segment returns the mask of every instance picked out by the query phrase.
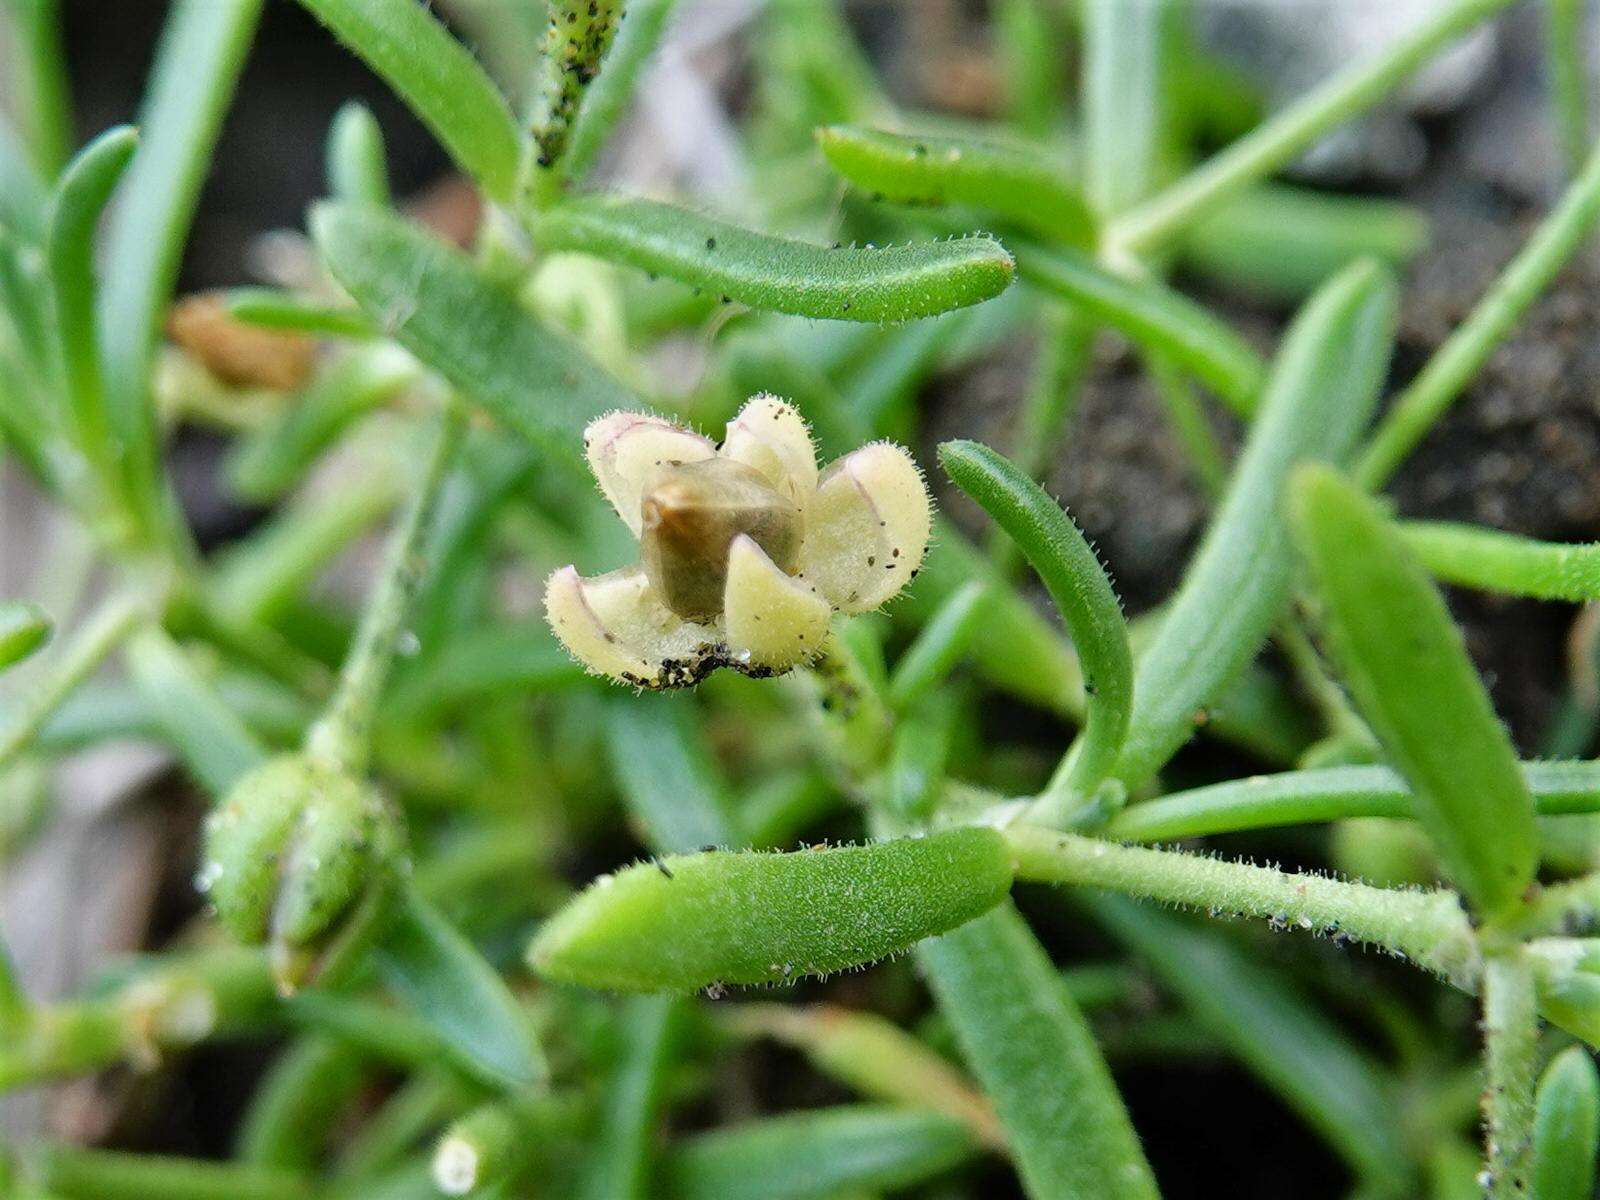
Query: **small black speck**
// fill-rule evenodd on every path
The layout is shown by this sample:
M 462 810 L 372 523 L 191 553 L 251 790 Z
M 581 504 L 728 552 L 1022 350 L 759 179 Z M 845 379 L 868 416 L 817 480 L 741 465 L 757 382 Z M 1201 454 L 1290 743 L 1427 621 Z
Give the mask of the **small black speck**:
M 715 237 L 707 237 L 705 244 L 707 251 L 715 250 L 716 246 L 716 241 Z

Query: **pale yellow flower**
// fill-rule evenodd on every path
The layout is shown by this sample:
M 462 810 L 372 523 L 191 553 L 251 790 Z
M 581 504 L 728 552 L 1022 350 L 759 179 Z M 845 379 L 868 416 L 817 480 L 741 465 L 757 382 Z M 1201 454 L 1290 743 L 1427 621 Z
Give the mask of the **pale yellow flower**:
M 888 442 L 873 442 L 841 458 L 820 474 L 807 424 L 789 403 L 759 394 L 729 423 L 722 445 L 660 417 L 619 411 L 593 422 L 585 432 L 586 455 L 602 491 L 641 543 L 641 564 L 586 579 L 570 565 L 552 574 L 545 595 L 546 617 L 568 651 L 589 670 L 641 688 L 687 687 L 723 665 L 755 676 L 783 673 L 820 651 L 833 614 L 874 610 L 900 591 L 920 566 L 931 530 L 931 505 L 921 473 L 905 449 Z

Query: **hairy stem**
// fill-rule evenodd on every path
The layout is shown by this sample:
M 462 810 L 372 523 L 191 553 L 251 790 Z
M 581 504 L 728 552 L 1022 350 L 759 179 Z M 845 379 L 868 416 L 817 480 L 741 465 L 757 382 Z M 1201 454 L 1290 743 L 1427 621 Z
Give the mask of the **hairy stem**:
M 1492 1200 L 1511 1200 L 1529 1195 L 1531 1175 L 1538 1031 L 1539 1027 L 1533 974 L 1522 946 L 1517 946 L 1491 954 L 1485 963 L 1483 981 L 1483 1027 L 1485 1039 L 1486 1086 L 1483 1093 L 1486 1146 L 1487 1195 Z
M 464 428 L 464 412 L 453 400 L 443 415 L 418 484 L 391 535 L 377 581 L 370 593 L 355 639 L 342 670 L 334 698 L 307 736 L 308 753 L 341 769 L 359 773 L 370 754 L 372 729 L 379 697 L 401 638 L 403 626 L 425 570 L 420 548 L 446 472 Z
M 1280 925 L 1336 935 L 1381 946 L 1470 991 L 1481 969 L 1476 940 L 1455 892 L 1398 890 L 1171 851 L 1123 845 L 1019 825 L 1007 831 L 1019 879 L 1099 888 L 1193 908 L 1267 918 Z

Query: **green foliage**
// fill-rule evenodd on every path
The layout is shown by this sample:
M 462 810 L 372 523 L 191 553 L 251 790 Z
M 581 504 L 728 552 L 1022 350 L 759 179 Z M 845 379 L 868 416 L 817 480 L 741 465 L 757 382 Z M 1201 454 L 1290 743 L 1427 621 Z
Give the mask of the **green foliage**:
M 1084 674 L 1085 726 L 1063 786 L 1083 794 L 1097 786 L 1110 772 L 1122 748 L 1132 703 L 1133 667 L 1119 601 L 1099 559 L 1071 518 L 1036 484 L 1002 456 L 975 442 L 951 442 L 940 446 L 941 463 L 960 488 L 979 503 L 1017 545 L 1045 583 L 1076 646 Z
M 976 917 L 1001 901 L 1010 885 L 1010 866 L 1002 839 L 991 830 L 971 828 L 866 845 L 807 850 L 787 854 L 710 852 L 670 856 L 631 867 L 598 881 L 542 929 L 529 953 L 533 964 L 547 978 L 619 991 L 690 991 L 718 984 L 779 983 L 868 964 Z
M 1068 1198 L 1105 1196 L 1154 1197 L 1157 1189 L 1109 1073 L 1083 1017 L 1043 951 L 1014 907 L 1008 904 L 918 949 L 918 960 L 975 1076 L 994 1100 L 1026 1188 L 1033 1195 Z
M 994 214 L 1040 236 L 1078 247 L 1093 243 L 1094 220 L 1079 188 L 1065 171 L 1049 164 L 1047 148 L 959 138 L 905 134 L 848 126 L 831 126 L 818 130 L 817 142 L 829 165 L 857 187 L 879 198 L 910 205 L 965 205 Z
M 935 1177 L 971 1156 L 975 1147 L 971 1133 L 951 1118 L 914 1109 L 862 1105 L 776 1118 L 699 1136 L 687 1142 L 666 1164 L 667 1194 L 677 1200 L 818 1200 L 851 1188 L 905 1188 Z
M 539 325 L 506 289 L 484 275 L 464 256 L 397 217 L 369 208 L 327 203 L 314 210 L 311 228 L 330 270 L 378 327 L 449 381 L 464 396 L 549 453 L 575 457 L 583 425 L 608 409 L 633 403 L 633 395 L 560 334 Z
M 1593 1195 L 1597 1153 L 1600 1149 L 1600 1080 L 1590 1053 L 1581 1046 L 1572 1046 L 1558 1054 L 1542 1074 L 1537 1093 L 1537 1111 L 1533 1132 L 1533 1195 L 1539 1200 L 1577 1200 Z
M 9 667 L 27 658 L 47 643 L 52 633 L 52 624 L 47 614 L 36 605 L 23 601 L 8 601 L 0 604 L 0 670 Z
M 113 1070 L 169 1071 L 189 1049 L 236 1037 L 270 1050 L 225 1163 L 35 1143 L 0 1151 L 0 1192 L 68 1200 L 566 1195 L 600 1198 L 987 1194 L 1013 1170 L 1029 1197 L 1154 1197 L 1168 1129 L 1130 1122 L 1111 1069 L 1233 1061 L 1348 1166 L 1357 1195 L 1584 1197 L 1595 1180 L 1597 1073 L 1567 1034 L 1600 1040 L 1600 765 L 1583 758 L 1600 726 L 1594 615 L 1576 613 L 1558 716 L 1519 760 L 1434 583 L 1583 606 L 1600 597 L 1600 550 L 1445 521 L 1394 520 L 1376 491 L 1432 430 L 1591 232 L 1600 206 L 1600 155 L 1586 155 L 1580 4 L 1548 0 L 1545 68 L 1571 183 L 1452 335 L 1380 408 L 1403 291 L 1393 276 L 1425 249 L 1427 223 L 1407 205 L 1272 178 L 1509 1 L 1454 0 L 1263 119 L 1264 98 L 1202 46 L 1189 4 L 997 0 L 960 18 L 989 25 L 956 47 L 932 14 L 889 87 L 877 74 L 907 21 L 826 0 L 769 0 L 736 30 L 682 29 L 690 53 L 651 67 L 679 9 L 663 0 L 301 0 L 435 136 L 483 203 L 467 247 L 403 215 L 375 112 L 352 99 L 332 119 L 307 241 L 275 240 L 270 283 L 205 299 L 205 328 L 166 322 L 196 209 L 262 7 L 259 0 L 176 0 L 139 115 L 76 151 L 57 0 L 0 0 L 0 466 L 39 485 L 49 536 L 0 610 L 0 871 L 46 821 L 65 755 L 130 737 L 165 747 L 212 810 L 197 880 L 209 903 L 158 949 L 59 999 L 39 999 L 0 949 L 0 1091 Z M 683 697 L 628 693 L 574 661 L 540 615 L 544 581 L 583 579 L 561 610 L 598 656 L 616 642 L 661 648 L 662 671 L 731 656 L 727 538 L 685 537 L 673 570 L 723 606 L 693 623 L 663 609 L 635 571 L 658 472 L 722 449 L 792 510 L 818 558 L 792 570 L 740 550 L 742 645 L 806 617 L 806 656 L 748 657 Z M 1107 464 L 1074 458 L 1075 517 L 1053 499 L 1083 394 L 1114 376 L 1119 397 L 1154 390 L 1151 455 L 1174 443 L 1211 512 L 1174 594 L 1125 621 L 1110 580 L 1128 543 L 1095 549 L 1085 529 L 1142 530 L 1167 513 L 1105 511 Z M 615 137 L 626 115 L 681 101 L 674 80 L 714 36 L 738 66 L 726 120 L 644 178 Z M 227 444 L 219 488 L 264 519 L 201 553 L 165 445 L 196 423 Z M 820 583 L 834 567 L 913 574 L 893 549 L 930 542 L 916 581 L 880 612 L 834 612 Z M 1428 974 L 1421 984 L 1346 966 L 1337 951 L 1390 953 Z M 1223 916 L 1324 937 L 1333 945 L 1264 947 Z M 953 483 L 925 539 L 931 446 Z M 762 998 L 720 1002 L 722 985 L 774 985 Z M 1249 1114 L 1218 1108 L 1204 1127 L 1228 1131 Z M 810 1110 L 820 1079 L 848 1098 Z M 1467 1148 L 1482 1091 L 1483 1155 Z M 991 521 L 982 549 L 959 530 Z
M 525 1013 L 493 967 L 476 950 L 413 886 L 402 884 L 391 920 L 384 930 L 376 953 L 380 971 L 423 1020 L 436 1029 L 455 1056 L 477 1078 L 501 1089 L 531 1089 L 545 1082 L 546 1067 Z
M 491 199 L 507 200 L 515 184 L 520 156 L 519 135 L 507 102 L 474 58 L 424 7 L 409 0 L 301 0 L 307 8 L 393 88 L 436 135 L 462 170 L 476 179 Z M 365 200 L 375 200 L 382 194 L 371 185 L 361 188 Z M 370 161 L 371 150 L 358 151 Z
M 1006 290 L 1014 274 L 1012 256 L 991 237 L 976 235 L 943 241 L 889 246 L 826 247 L 762 234 L 676 206 L 619 197 L 592 197 L 546 210 L 534 220 L 534 235 L 549 249 L 580 250 L 674 278 L 701 290 L 760 309 L 818 318 L 880 323 L 912 320 L 983 302 Z
M 1309 458 L 1340 460 L 1352 447 L 1375 404 L 1392 344 L 1397 299 L 1393 280 L 1371 264 L 1357 264 L 1328 283 L 1303 308 L 1285 336 L 1255 420 L 1216 515 L 1152 641 L 1138 658 L 1133 714 L 1118 774 L 1131 785 L 1143 782 L 1191 735 L 1197 711 L 1217 700 L 1220 689 L 1253 657 L 1282 613 L 1290 583 L 1292 553 L 1279 496 L 1295 464 Z
M 1533 878 L 1537 862 L 1533 804 L 1505 728 L 1496 717 L 1442 599 L 1374 505 L 1332 470 L 1306 467 L 1294 477 L 1292 493 L 1297 535 L 1323 597 L 1329 635 L 1356 703 L 1415 792 L 1417 812 L 1453 878 L 1487 917 L 1513 910 Z

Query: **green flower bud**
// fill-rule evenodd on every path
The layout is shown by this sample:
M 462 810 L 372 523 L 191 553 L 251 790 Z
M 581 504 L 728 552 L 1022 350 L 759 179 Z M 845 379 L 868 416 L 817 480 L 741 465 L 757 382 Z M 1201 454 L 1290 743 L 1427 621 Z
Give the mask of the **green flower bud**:
M 197 884 L 210 898 L 222 923 L 243 943 L 258 943 L 270 937 L 279 985 L 292 990 L 311 972 L 316 959 L 338 935 L 357 902 L 382 880 L 403 851 L 404 835 L 398 813 L 380 792 L 361 781 L 321 765 L 302 755 L 287 755 L 269 761 L 242 778 L 207 822 L 205 854 Z

